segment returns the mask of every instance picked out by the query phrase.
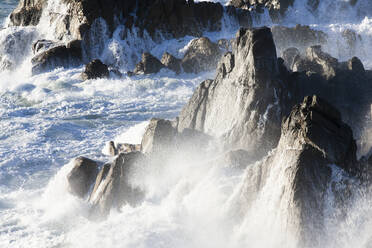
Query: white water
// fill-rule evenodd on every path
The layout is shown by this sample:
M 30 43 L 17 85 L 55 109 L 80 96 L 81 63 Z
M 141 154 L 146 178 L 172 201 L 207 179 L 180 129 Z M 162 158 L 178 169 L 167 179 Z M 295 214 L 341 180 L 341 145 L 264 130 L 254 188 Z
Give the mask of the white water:
M 67 192 L 65 177 L 71 165 L 69 161 L 80 154 L 102 161 L 110 160 L 102 151 L 107 141 L 138 143 L 148 119 L 152 117 L 173 118 L 177 115 L 198 84 L 205 79 L 214 77 L 214 71 L 197 75 L 175 74 L 165 70 L 155 75 L 110 80 L 102 79 L 83 82 L 78 77 L 84 68 L 60 69 L 32 77 L 30 61 L 32 41 L 42 38 L 56 39 L 48 15 L 44 13 L 40 25 L 35 28 L 7 28 L 0 31 L 0 65 L 12 63 L 14 71 L 2 71 L 0 75 L 0 247 L 245 247 L 283 247 L 280 242 L 280 225 L 273 225 L 270 233 L 267 229 L 276 214 L 285 219 L 285 213 L 275 213 L 275 204 L 269 200 L 278 197 L 281 189 L 274 181 L 266 185 L 259 201 L 255 202 L 251 210 L 244 219 L 238 220 L 232 217 L 233 197 L 239 190 L 244 180 L 244 171 L 205 161 L 193 162 L 178 161 L 160 170 L 144 171 L 135 183 L 146 189 L 148 193 L 145 202 L 136 209 L 125 205 L 120 212 L 112 211 L 107 220 L 100 222 L 90 222 L 86 217 L 88 207 L 85 201 L 77 199 Z M 303 0 L 297 2 L 284 24 L 292 26 L 298 23 L 311 25 L 317 29 L 324 30 L 331 38 L 325 50 L 342 60 L 357 54 L 368 67 L 372 66 L 371 54 L 372 28 L 372 11 L 366 16 L 360 12 L 369 8 L 369 0 L 360 0 L 355 8 L 339 10 L 344 1 L 322 1 L 318 17 L 314 17 L 304 6 Z M 123 27 L 118 27 L 112 39 L 103 38 L 104 23 L 98 23 L 101 31 L 94 43 L 100 45 L 88 51 L 90 57 L 97 57 L 124 72 L 133 68 L 142 51 L 149 51 L 159 58 L 165 50 L 181 58 L 185 47 L 194 37 L 164 41 L 159 45 L 147 38 L 139 40 L 135 32 L 128 33 L 126 41 L 119 38 Z M 326 247 L 368 247 L 372 225 L 372 198 L 365 192 L 360 192 L 348 210 L 347 218 L 339 222 L 332 209 L 327 214 L 326 223 L 329 231 L 325 236 Z M 347 28 L 352 29 L 363 38 L 354 54 L 344 55 L 344 44 L 340 33 Z M 213 40 L 234 37 L 237 27 L 226 19 L 223 32 L 206 34 Z M 48 6 L 55 12 L 64 13 L 64 7 L 55 0 Z M 272 25 L 266 12 L 255 25 Z M 278 166 L 278 177 L 285 187 L 285 181 Z M 337 4 L 330 12 L 326 4 Z M 340 173 L 334 170 L 335 181 Z M 228 1 L 216 1 L 224 4 Z

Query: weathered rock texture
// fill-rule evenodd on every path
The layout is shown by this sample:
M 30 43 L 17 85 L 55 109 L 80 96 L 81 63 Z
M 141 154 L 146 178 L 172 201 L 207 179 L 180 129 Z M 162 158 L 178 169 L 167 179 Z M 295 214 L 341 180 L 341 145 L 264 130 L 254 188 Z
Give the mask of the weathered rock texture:
M 147 52 L 142 54 L 142 58 L 140 62 L 136 65 L 134 72 L 136 74 L 150 74 L 159 72 L 161 69 L 165 67 L 158 59 L 149 53 L 148 54 Z
M 82 57 L 81 42 L 78 40 L 69 42 L 66 46 L 64 45 L 57 46 L 45 51 L 38 54 L 32 58 L 32 66 L 33 64 L 32 70 L 33 74 L 36 74 L 55 69 L 55 68 L 62 67 L 68 68 L 80 65 L 82 62 Z
M 343 205 L 342 199 L 349 197 L 349 187 L 337 187 L 331 184 L 332 169 L 344 169 L 351 172 L 356 169 L 356 147 L 350 127 L 341 121 L 341 116 L 338 110 L 328 103 L 316 96 L 306 97 L 302 103 L 294 107 L 290 114 L 284 121 L 281 128 L 281 136 L 278 146 L 274 152 L 267 157 L 260 163 L 250 166 L 246 171 L 246 179 L 241 191 L 239 206 L 243 208 L 252 204 L 256 199 L 258 193 L 265 195 L 264 189 L 275 191 L 274 187 L 278 190 L 276 195 L 269 192 L 270 199 L 260 199 L 264 201 L 273 202 L 277 211 L 282 213 L 279 220 L 271 220 L 273 224 L 279 224 L 285 241 L 288 235 L 298 242 L 297 246 L 308 247 L 318 244 L 319 234 L 324 231 L 324 215 L 327 193 L 333 192 L 335 203 Z M 271 212 L 266 214 L 270 216 Z
M 107 65 L 103 64 L 100 60 L 97 59 L 90 62 L 86 65 L 85 70 L 82 74 L 82 79 L 85 80 L 101 78 L 108 78 L 109 76 L 109 71 Z
M 143 196 L 143 192 L 138 188 L 131 185 L 130 180 L 131 171 L 136 166 L 142 166 L 145 162 L 145 156 L 139 152 L 133 152 L 129 153 L 121 153 L 112 163 L 104 165 L 97 176 L 95 184 L 89 200 L 93 206 L 91 215 L 94 217 L 99 217 L 108 213 L 111 208 L 119 208 L 126 204 L 135 205 L 139 203 Z
M 74 165 L 72 169 L 67 176 L 68 184 L 69 182 L 69 190 L 74 194 L 81 198 L 85 196 L 89 191 L 89 189 L 96 177 L 98 172 L 98 164 L 94 161 L 84 157 L 79 157 L 74 160 Z
M 188 104 L 184 108 L 179 117 L 178 130 L 181 131 L 186 128 L 194 129 L 205 133 L 211 136 L 222 138 L 227 146 L 255 151 L 261 155 L 276 146 L 280 133 L 280 126 L 282 114 L 279 98 L 281 97 L 282 87 L 278 76 L 279 74 L 275 45 L 269 28 L 261 28 L 257 29 L 241 29 L 237 34 L 232 53 L 228 53 L 222 58 L 218 68 L 218 73 L 215 80 L 208 80 L 204 82 L 197 88 Z
M 10 18 L 10 19 L 13 24 L 14 25 L 18 26 L 22 26 L 37 25 L 39 22 L 42 12 L 43 9 L 46 5 L 47 1 L 45 0 L 20 0 L 20 1 L 16 9 L 11 13 Z
M 218 45 L 212 42 L 207 37 L 204 37 L 193 40 L 189 46 L 182 60 L 182 66 L 185 72 L 190 73 L 197 73 L 208 70 L 215 69 L 220 58 L 222 53 Z

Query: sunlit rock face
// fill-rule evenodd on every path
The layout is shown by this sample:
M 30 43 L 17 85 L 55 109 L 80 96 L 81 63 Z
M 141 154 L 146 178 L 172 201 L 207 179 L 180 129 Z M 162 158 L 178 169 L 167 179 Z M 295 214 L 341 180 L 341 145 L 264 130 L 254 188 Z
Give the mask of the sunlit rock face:
M 263 155 L 276 146 L 280 132 L 280 124 L 283 111 L 280 105 L 283 91 L 279 76 L 276 51 L 271 32 L 269 28 L 261 28 L 257 29 L 241 29 L 237 34 L 232 53 L 227 53 L 221 60 L 217 70 L 216 80 L 203 82 L 197 89 L 189 102 L 180 113 L 178 127 L 179 131 L 189 128 L 198 130 L 212 136 L 222 138 L 225 144 L 234 148 L 241 148 L 254 151 L 258 154 Z

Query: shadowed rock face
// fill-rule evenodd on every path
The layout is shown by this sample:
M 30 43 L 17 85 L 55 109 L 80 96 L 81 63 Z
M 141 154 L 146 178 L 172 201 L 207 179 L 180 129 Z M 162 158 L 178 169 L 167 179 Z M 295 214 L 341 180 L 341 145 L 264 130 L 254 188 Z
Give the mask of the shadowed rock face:
M 186 35 L 201 36 L 203 30 L 216 31 L 220 30 L 224 10 L 222 5 L 218 3 L 208 2 L 198 2 L 182 0 L 164 0 L 160 1 L 146 0 L 130 0 L 126 1 L 108 0 L 62 0 L 68 7 L 67 14 L 58 26 L 65 27 L 64 33 L 69 33 L 76 39 L 83 39 L 85 33 L 91 26 L 96 19 L 101 18 L 105 20 L 111 33 L 117 28 L 117 20 L 120 19 L 125 26 L 130 29 L 134 27 L 140 28 L 141 32 L 146 30 L 153 38 L 157 37 L 157 32 L 160 31 L 166 36 L 177 37 L 182 37 Z M 11 21 L 13 25 L 35 25 L 39 22 L 42 10 L 46 5 L 46 0 L 22 0 L 17 9 L 11 14 Z M 238 11 L 232 11 L 228 13 L 237 18 L 244 16 Z M 248 11 L 243 14 L 247 16 L 250 21 L 250 15 Z
M 94 181 L 97 175 L 98 171 L 98 164 L 94 161 L 84 157 L 79 157 L 74 160 L 74 166 L 70 172 L 67 176 L 67 178 L 70 188 L 69 188 L 72 193 L 82 198 L 88 193 L 90 187 Z
M 96 59 L 87 64 L 85 70 L 82 74 L 83 81 L 84 80 L 86 80 L 100 78 L 105 78 L 109 77 L 109 71 L 107 65 L 103 64 L 100 60 Z
M 158 59 L 149 53 L 144 53 L 143 52 L 141 61 L 136 65 L 134 72 L 136 74 L 150 74 L 159 72 L 161 69 L 165 67 Z
M 214 137 L 222 138 L 226 145 L 236 148 L 247 149 L 261 155 L 276 146 L 280 133 L 280 127 L 282 112 L 279 99 L 281 97 L 282 89 L 281 83 L 278 77 L 279 73 L 277 62 L 276 51 L 271 32 L 269 28 L 261 28 L 257 29 L 241 29 L 237 34 L 232 53 L 227 53 L 220 62 L 216 79 L 203 82 L 196 90 L 188 104 L 184 107 L 179 117 L 178 131 L 181 131 L 186 128 L 195 129 Z
M 91 212 L 92 217 L 98 217 L 106 215 L 111 208 L 120 207 L 126 204 L 135 205 L 139 203 L 143 196 L 143 192 L 139 189 L 132 186 L 129 179 L 131 171 L 134 166 L 142 166 L 145 162 L 145 156 L 139 152 L 133 152 L 129 153 L 121 153 L 112 163 L 104 165 L 97 176 L 95 184 L 89 200 L 93 206 Z
M 26 26 L 33 25 L 33 26 L 38 24 L 41 16 L 43 7 L 45 7 L 47 2 L 46 0 L 21 0 L 18 5 L 16 9 L 11 13 L 10 18 L 11 23 L 16 26 Z

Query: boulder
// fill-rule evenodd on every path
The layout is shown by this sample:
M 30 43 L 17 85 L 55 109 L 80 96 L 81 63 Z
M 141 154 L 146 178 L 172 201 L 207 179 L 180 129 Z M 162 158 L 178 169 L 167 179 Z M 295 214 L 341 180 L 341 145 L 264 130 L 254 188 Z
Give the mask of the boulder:
M 77 66 L 82 63 L 82 53 L 81 46 L 79 46 L 75 43 L 81 43 L 73 41 L 73 46 L 69 45 L 71 44 L 57 46 L 47 50 L 38 54 L 32 58 L 32 74 L 36 74 L 52 70 L 56 68 L 61 67 L 67 68 Z
M 69 185 L 69 189 L 71 193 L 81 198 L 82 198 L 87 194 L 97 175 L 98 171 L 98 166 L 97 162 L 87 158 L 83 157 L 79 157 L 74 160 L 74 165 L 72 169 L 67 176 L 67 178 Z
M 360 75 L 364 75 L 365 73 L 365 69 L 363 64 L 360 60 L 360 59 L 356 57 L 352 57 L 348 62 L 348 69 L 355 73 Z
M 212 42 L 206 37 L 201 37 L 203 38 L 194 39 L 190 44 L 182 60 L 182 66 L 185 72 L 190 73 L 198 73 L 204 71 L 215 69 L 220 58 L 222 54 L 221 50 L 219 49 L 218 45 Z
M 176 135 L 176 130 L 172 125 L 171 121 L 167 120 L 153 118 L 147 127 L 143 136 L 141 144 L 143 153 L 156 153 L 160 152 L 165 153 L 171 149 L 174 144 L 175 139 Z
M 236 36 L 232 53 L 227 53 L 220 62 L 215 80 L 204 81 L 195 91 L 191 99 L 182 110 L 179 116 L 178 131 L 181 132 L 186 128 L 194 129 L 213 137 L 221 139 L 226 146 L 233 149 L 244 149 L 260 157 L 276 146 L 280 136 L 281 115 L 285 113 L 286 105 L 280 106 L 283 101 L 279 98 L 285 98 L 287 94 L 282 94 L 283 89 L 278 77 L 279 73 L 277 61 L 276 50 L 270 29 L 266 28 L 259 28 L 255 29 L 240 29 Z
M 143 166 L 145 163 L 145 158 L 143 154 L 139 152 L 132 152 L 130 153 L 121 153 L 112 163 L 106 164 L 103 166 L 98 175 L 92 192 L 90 196 L 89 200 L 92 205 L 91 214 L 91 218 L 98 218 L 107 215 L 111 208 L 119 208 L 124 205 L 127 204 L 134 206 L 142 201 L 144 194 L 140 189 L 131 185 L 130 180 L 131 173 L 136 166 Z
M 95 59 L 87 64 L 85 68 L 85 70 L 82 74 L 82 79 L 85 80 L 101 78 L 108 78 L 109 76 L 109 71 L 107 65 L 103 64 L 99 59 Z
M 31 26 L 29 25 L 35 26 L 38 24 L 43 10 L 46 6 L 47 1 L 45 0 L 20 0 L 18 5 L 16 9 L 11 13 L 10 18 L 11 24 L 15 25 L 16 26 Z
M 139 152 L 143 149 L 141 149 L 141 144 L 132 144 L 124 143 L 121 143 L 117 144 L 118 153 L 124 153 Z
M 317 45 L 318 46 L 312 46 L 306 49 L 306 56 L 308 60 L 315 63 L 319 65 L 321 69 L 321 71 L 315 71 L 318 73 L 322 75 L 327 79 L 329 79 L 335 76 L 338 65 L 338 60 L 334 58 L 330 55 L 322 51 L 322 50 L 321 46 Z
M 148 54 L 147 52 L 142 54 L 142 58 L 140 62 L 136 65 L 134 72 L 134 74 L 147 74 L 158 73 L 161 69 L 165 67 L 158 59 L 149 53 Z
M 166 52 L 167 53 L 164 53 L 161 59 L 161 63 L 166 67 L 171 70 L 177 73 L 177 74 L 181 72 L 181 60 Z

